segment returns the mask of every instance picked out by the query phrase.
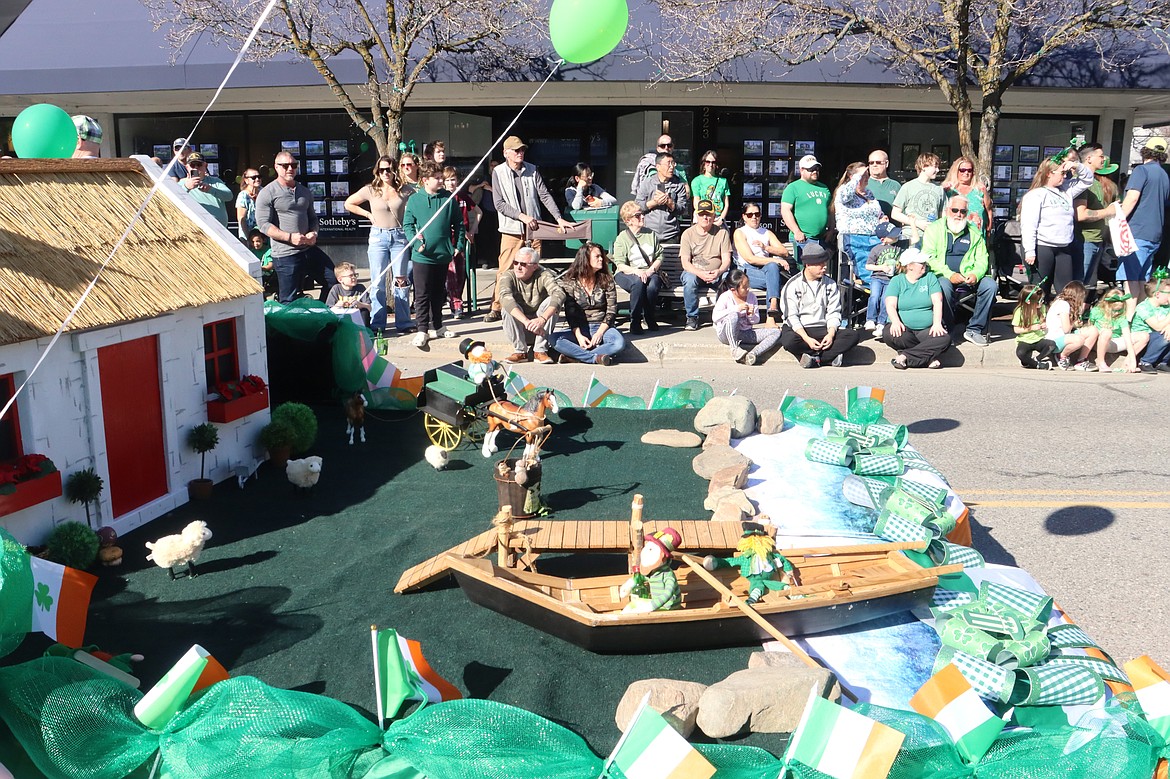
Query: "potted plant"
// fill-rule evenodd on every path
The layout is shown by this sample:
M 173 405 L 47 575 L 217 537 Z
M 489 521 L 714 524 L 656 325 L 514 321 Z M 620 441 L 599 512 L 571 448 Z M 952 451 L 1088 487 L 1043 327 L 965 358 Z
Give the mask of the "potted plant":
M 193 500 L 208 500 L 212 495 L 213 482 L 205 477 L 205 457 L 206 453 L 213 450 L 219 443 L 218 430 L 215 425 L 208 423 L 202 423 L 191 428 L 188 434 L 188 445 L 201 456 L 201 466 L 200 479 L 192 480 L 188 483 L 189 497 Z
M 47 540 L 45 558 L 75 569 L 84 570 L 92 566 L 97 559 L 100 542 L 97 533 L 88 526 L 75 521 L 67 521 L 54 528 Z
M 64 486 L 65 497 L 72 503 L 83 503 L 86 512 L 87 526 L 92 527 L 90 504 L 98 499 L 104 488 L 104 480 L 97 474 L 95 469 L 91 467 L 73 473 L 66 480 Z
M 318 427 L 317 419 L 312 409 L 302 403 L 288 402 L 278 406 L 273 410 L 270 423 L 261 430 L 260 436 L 261 442 L 269 452 L 270 459 L 276 467 L 283 468 L 291 454 L 303 454 L 312 446 L 316 438 Z
M 0 464 L 0 516 L 7 515 L 62 495 L 62 482 L 60 474 L 51 460 L 43 454 L 26 454 L 16 460 Z

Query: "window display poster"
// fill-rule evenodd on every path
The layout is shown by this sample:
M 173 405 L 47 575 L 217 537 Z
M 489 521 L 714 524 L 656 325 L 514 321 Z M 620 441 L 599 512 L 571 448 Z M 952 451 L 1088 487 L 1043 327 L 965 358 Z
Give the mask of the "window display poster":
M 768 186 L 768 198 L 778 199 L 781 198 L 786 187 L 786 183 L 782 182 L 771 182 Z
M 1063 147 L 1045 146 L 1043 150 L 1044 157 L 1047 158 L 1053 157 L 1063 151 Z
M 1011 193 L 1010 187 L 993 187 L 991 192 L 993 202 L 1002 205 L 1006 205 L 1010 203 Z
M 305 162 L 305 175 L 323 175 L 325 172 L 325 161 L 322 159 L 310 159 Z
M 153 145 L 153 155 L 151 156 L 157 157 L 165 163 L 171 159 L 172 155 L 172 147 L 168 144 Z
M 331 211 L 332 215 L 337 216 L 344 215 L 348 213 L 345 209 L 344 204 L 344 200 L 331 200 Z
M 1019 162 L 1035 164 L 1040 161 L 1040 146 L 1024 145 L 1019 146 Z M 1046 149 L 1046 154 L 1048 153 Z
M 1012 165 L 995 165 L 993 168 L 993 180 L 998 181 L 1003 181 L 1007 182 L 1012 180 Z
M 993 162 L 1012 162 L 1014 158 L 1014 146 L 1010 145 L 996 145 L 993 157 Z
M 764 169 L 763 164 L 763 160 L 744 160 L 744 174 L 748 176 L 759 176 L 763 174 Z
M 313 206 L 315 213 L 319 216 L 326 216 L 326 202 L 323 200 L 313 200 Z
M 777 202 L 768 203 L 768 216 L 771 218 L 779 218 L 781 215 L 781 203 Z
M 790 146 L 790 142 L 787 140 L 771 140 L 769 143 L 769 155 L 775 157 L 780 156 L 784 157 L 789 156 Z
M 348 156 L 348 143 L 345 139 L 340 140 L 334 139 L 329 141 L 329 156 Z
M 218 151 L 218 144 L 202 144 L 198 146 L 200 154 L 207 160 L 217 160 L 219 156 Z
M 763 191 L 763 184 L 755 182 L 745 182 L 743 185 L 743 197 L 746 199 L 757 199 L 762 197 Z
M 332 159 L 330 162 L 330 169 L 331 173 L 344 175 L 349 173 L 348 163 L 348 159 Z
M 350 195 L 349 188 L 349 183 L 346 181 L 334 181 L 330 183 L 330 195 L 335 198 L 339 197 L 346 198 Z
M 217 177 L 219 176 L 219 164 L 216 162 L 207 162 L 207 171 L 209 175 Z
M 764 150 L 763 140 L 744 140 L 743 145 L 743 152 L 744 156 L 753 156 L 758 157 L 763 156 Z
M 1023 182 L 1030 182 L 1037 171 L 1037 166 L 1031 165 L 1019 165 L 1017 171 L 1017 180 Z
M 789 176 L 789 160 L 774 159 L 770 161 L 769 168 L 770 175 L 779 176 Z
M 1009 207 L 993 207 L 993 214 L 996 219 L 1005 219 L 1009 218 Z
M 795 156 L 801 156 L 815 154 L 815 141 L 808 140 L 804 141 L 797 140 L 799 141 L 795 141 Z
M 300 142 L 295 140 L 281 140 L 281 148 L 282 152 L 288 153 L 294 156 L 300 156 Z
M 901 150 L 901 170 L 914 170 L 917 159 L 921 152 L 921 145 L 914 143 L 903 143 Z
M 305 143 L 305 154 L 309 157 L 317 157 L 324 156 L 325 143 L 324 140 L 307 140 Z
M 325 182 L 315 181 L 306 182 L 307 187 L 314 198 L 324 198 L 326 195 L 326 191 Z

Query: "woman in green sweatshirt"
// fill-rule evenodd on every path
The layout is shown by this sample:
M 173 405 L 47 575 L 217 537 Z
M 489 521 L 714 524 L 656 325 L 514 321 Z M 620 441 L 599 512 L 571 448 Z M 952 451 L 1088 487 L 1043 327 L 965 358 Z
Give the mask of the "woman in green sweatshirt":
M 413 279 L 415 290 L 415 316 L 418 328 L 413 345 L 420 348 L 425 347 L 430 338 L 453 337 L 442 325 L 442 315 L 445 296 L 445 284 L 448 265 L 462 255 L 456 248 L 462 240 L 464 231 L 461 213 L 450 193 L 442 189 L 441 169 L 436 163 L 428 161 L 421 166 L 420 175 L 421 188 L 408 198 L 402 223 L 407 242 L 412 251 Z

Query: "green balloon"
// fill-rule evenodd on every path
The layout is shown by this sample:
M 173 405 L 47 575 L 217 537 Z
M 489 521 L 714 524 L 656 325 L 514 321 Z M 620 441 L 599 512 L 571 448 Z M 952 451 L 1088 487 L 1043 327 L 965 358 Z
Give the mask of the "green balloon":
M 883 417 L 883 403 L 872 398 L 862 398 L 853 403 L 848 410 L 848 421 L 859 424 L 867 425 L 876 422 Z
M 69 114 L 57 106 L 42 103 L 33 105 L 23 110 L 15 120 L 12 131 L 12 140 L 14 149 L 20 158 L 70 158 L 76 149 L 78 142 L 77 130 Z
M 629 18 L 629 10 L 626 0 L 554 0 L 549 16 L 549 30 L 552 43 L 559 56 L 569 63 L 585 63 L 597 60 L 610 53 L 620 43 L 627 29 Z

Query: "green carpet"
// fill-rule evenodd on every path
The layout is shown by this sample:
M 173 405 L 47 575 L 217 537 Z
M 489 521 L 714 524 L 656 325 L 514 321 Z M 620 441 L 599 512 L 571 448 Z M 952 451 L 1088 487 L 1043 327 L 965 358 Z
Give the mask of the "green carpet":
M 455 451 L 448 471 L 436 473 L 421 457 L 427 444 L 420 416 L 369 421 L 367 444 L 346 445 L 340 408 L 319 407 L 321 431 L 312 453 L 325 458 L 320 482 L 310 496 L 297 495 L 284 476 L 265 464 L 241 492 L 234 480 L 218 485 L 210 503 L 192 503 L 122 538 L 127 560 L 121 568 L 100 569 L 86 639 L 112 652 L 133 651 L 146 655 L 138 674 L 151 684 L 194 642 L 203 645 L 235 675 L 252 675 L 273 686 L 316 693 L 349 703 L 373 718 L 373 686 L 369 625 L 376 623 L 419 641 L 432 667 L 468 695 L 513 704 L 551 719 L 581 734 L 596 752 L 606 755 L 618 738 L 613 713 L 628 684 L 644 677 L 666 677 L 712 683 L 746 666 L 751 647 L 699 652 L 671 652 L 634 656 L 598 656 L 469 602 L 450 579 L 417 594 L 395 595 L 392 590 L 402 571 L 490 527 L 498 496 L 490 465 L 475 448 Z M 627 519 L 633 494 L 646 495 L 646 519 L 700 519 L 707 484 L 692 473 L 689 460 L 698 452 L 641 445 L 640 435 L 658 427 L 690 429 L 694 411 L 565 410 L 558 418 L 545 454 L 544 497 L 559 519 Z M 215 534 L 198 563 L 199 577 L 171 582 L 165 571 L 146 562 L 144 542 L 176 531 L 193 519 L 205 519 Z M 35 635 L 5 663 L 38 655 L 46 641 Z M 743 742 L 779 752 L 779 739 L 754 735 Z M 499 459 L 511 443 L 502 435 Z

